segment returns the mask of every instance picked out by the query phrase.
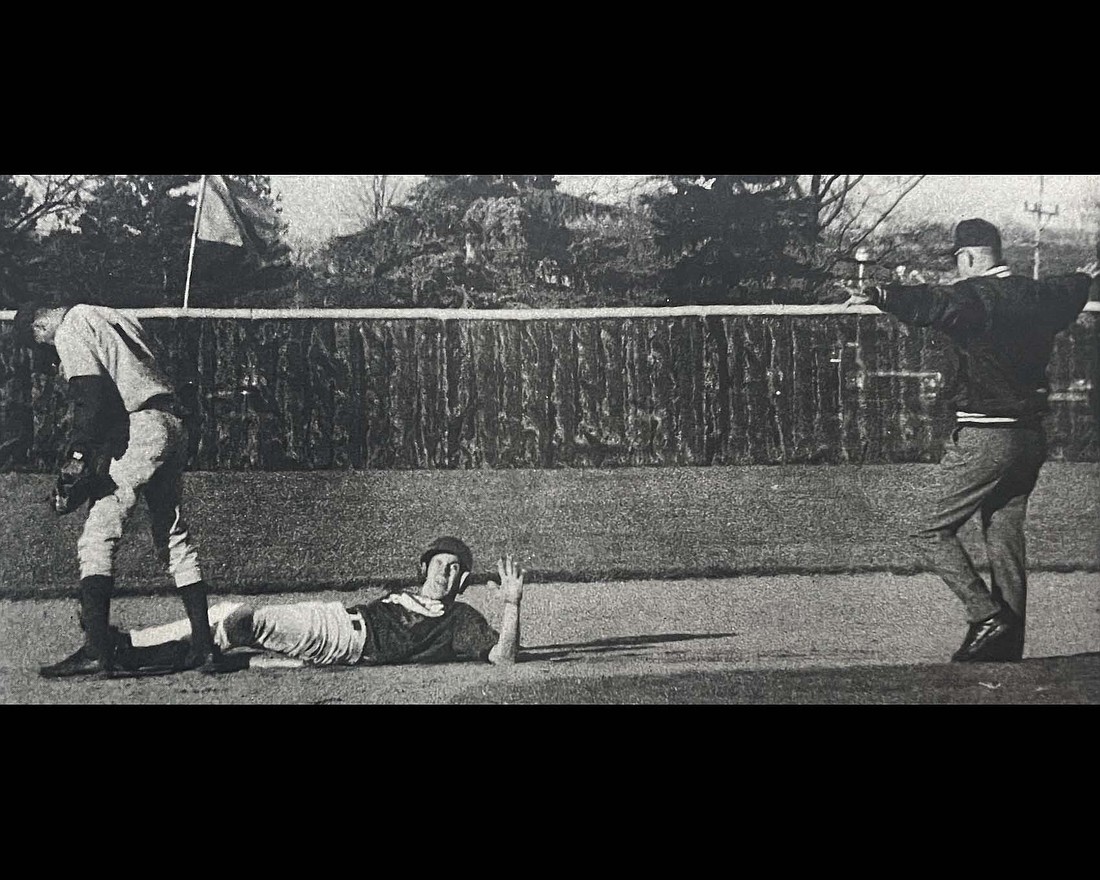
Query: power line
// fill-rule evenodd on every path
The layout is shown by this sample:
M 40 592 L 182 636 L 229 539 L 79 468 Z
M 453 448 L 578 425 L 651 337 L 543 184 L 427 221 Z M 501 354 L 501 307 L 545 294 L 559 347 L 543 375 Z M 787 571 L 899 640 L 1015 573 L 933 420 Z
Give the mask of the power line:
M 1040 272 L 1040 249 L 1042 232 L 1044 228 L 1044 218 L 1050 218 L 1058 216 L 1060 211 L 1060 206 L 1056 205 L 1053 211 L 1046 211 L 1043 206 L 1043 197 L 1045 177 L 1040 174 L 1039 197 L 1038 202 L 1032 206 L 1025 201 L 1024 211 L 1036 215 L 1036 233 L 1034 249 L 1034 265 L 1033 276 L 1035 281 L 1039 280 Z

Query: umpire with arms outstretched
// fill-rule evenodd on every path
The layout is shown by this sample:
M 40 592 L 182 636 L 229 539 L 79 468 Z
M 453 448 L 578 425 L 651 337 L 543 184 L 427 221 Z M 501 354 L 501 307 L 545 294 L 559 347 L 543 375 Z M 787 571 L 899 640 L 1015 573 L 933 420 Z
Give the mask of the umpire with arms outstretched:
M 908 324 L 934 328 L 947 335 L 958 366 L 954 384 L 947 390 L 956 409 L 956 423 L 937 473 L 935 504 L 914 536 L 930 569 L 939 574 L 964 605 L 970 627 L 952 660 L 958 662 L 1017 661 L 1024 655 L 1027 583 L 1024 525 L 1028 501 L 1048 452 L 1042 420 L 1049 409 L 1047 371 L 1056 335 L 1074 321 L 1088 301 L 1092 280 L 1099 274 L 1094 262 L 1072 274 L 1040 282 L 1012 274 L 1002 262 L 1001 237 L 996 227 L 983 219 L 968 219 L 956 226 L 953 251 L 960 280 L 950 285 L 887 285 L 863 289 L 853 295 L 848 304 L 870 304 Z M 978 512 L 991 571 L 988 587 L 957 537 L 960 528 Z
M 72 432 L 51 503 L 56 514 L 68 514 L 88 502 L 89 510 L 77 547 L 80 570 L 80 620 L 86 642 L 74 655 L 40 670 L 44 678 L 112 674 L 123 664 L 109 619 L 116 548 L 139 497 L 144 496 L 150 511 L 154 545 L 174 581 L 193 629 L 191 651 L 184 666 L 212 671 L 220 658 L 208 624 L 207 590 L 181 506 L 182 476 L 187 452 L 186 435 L 173 388 L 159 368 L 139 321 L 108 307 L 82 304 L 67 308 L 28 301 L 16 312 L 15 332 L 22 343 L 52 346 L 57 350 L 62 377 L 67 380 L 73 415 Z

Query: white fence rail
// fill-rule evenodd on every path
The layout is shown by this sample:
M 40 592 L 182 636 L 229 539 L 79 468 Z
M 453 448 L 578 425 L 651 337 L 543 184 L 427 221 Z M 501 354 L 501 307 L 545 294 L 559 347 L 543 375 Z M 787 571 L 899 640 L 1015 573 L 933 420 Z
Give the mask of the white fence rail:
M 340 308 L 222 308 L 218 309 L 170 307 L 119 309 L 138 318 L 203 318 L 245 320 L 320 319 L 353 320 L 396 320 L 431 319 L 443 321 L 517 321 L 640 318 L 752 316 L 803 316 L 881 314 L 880 310 L 871 306 L 763 304 L 738 306 L 728 305 L 704 306 L 542 309 L 462 309 L 408 308 L 397 309 L 377 308 L 352 309 Z M 1100 312 L 1100 301 L 1086 303 L 1084 312 Z M 11 310 L 0 311 L 0 320 L 12 320 L 16 313 Z

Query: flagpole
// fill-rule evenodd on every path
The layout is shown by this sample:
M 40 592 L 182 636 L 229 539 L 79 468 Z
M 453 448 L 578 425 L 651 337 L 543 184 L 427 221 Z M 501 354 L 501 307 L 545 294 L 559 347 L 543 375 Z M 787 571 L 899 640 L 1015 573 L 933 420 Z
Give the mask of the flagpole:
M 199 224 L 205 193 L 207 176 L 202 174 L 200 185 L 191 240 L 183 302 L 183 309 L 187 311 L 189 300 L 189 290 L 191 281 L 194 255 L 196 246 Z

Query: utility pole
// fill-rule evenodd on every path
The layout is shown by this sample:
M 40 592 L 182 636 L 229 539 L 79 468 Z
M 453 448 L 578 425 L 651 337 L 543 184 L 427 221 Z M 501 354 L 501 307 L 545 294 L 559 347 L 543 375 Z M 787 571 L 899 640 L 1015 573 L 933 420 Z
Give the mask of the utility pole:
M 1048 218 L 1058 216 L 1060 208 L 1057 204 L 1053 211 L 1046 211 L 1043 206 L 1044 176 L 1040 175 L 1039 180 L 1039 200 L 1033 207 L 1025 201 L 1025 212 L 1036 214 L 1036 232 L 1034 250 L 1034 269 L 1033 274 L 1034 280 L 1038 281 L 1040 273 L 1040 251 L 1041 237 L 1044 226 L 1044 217 Z

